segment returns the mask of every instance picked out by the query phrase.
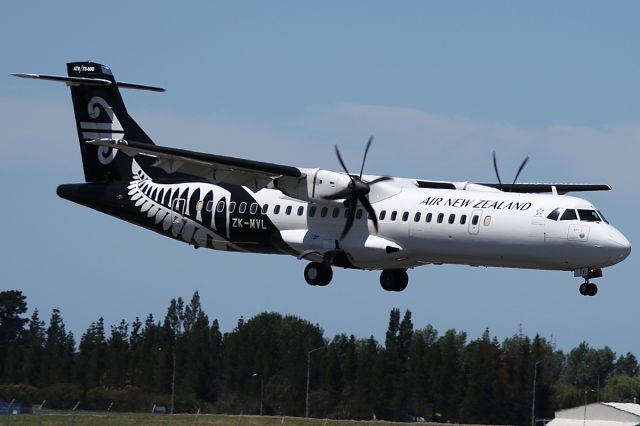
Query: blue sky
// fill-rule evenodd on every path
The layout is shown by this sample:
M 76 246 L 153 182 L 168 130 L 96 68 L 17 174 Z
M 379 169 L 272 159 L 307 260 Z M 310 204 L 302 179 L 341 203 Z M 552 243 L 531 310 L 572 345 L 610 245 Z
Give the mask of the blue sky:
M 416 327 L 432 324 L 440 330 L 458 328 L 478 337 L 486 326 L 501 339 L 519 331 L 552 338 L 560 349 L 570 349 L 584 339 L 597 348 L 608 345 L 618 353 L 632 351 L 639 357 L 637 259 L 634 252 L 624 263 L 605 270 L 597 298 L 580 297 L 572 273 L 442 266 L 427 266 L 411 271 L 409 288 L 401 294 L 383 292 L 378 283 L 378 273 L 338 270 L 328 288 L 307 287 L 301 274 L 305 264 L 289 257 L 236 254 L 198 250 L 58 198 L 54 190 L 58 184 L 83 180 L 69 93 L 63 85 L 15 79 L 8 72 L 65 73 L 65 62 L 90 59 L 110 66 L 119 80 L 166 86 L 167 93 L 124 92 L 129 111 L 158 144 L 295 165 L 339 169 L 332 146 L 339 143 L 347 163 L 356 167 L 369 134 L 376 137 L 367 165 L 368 173 L 451 180 L 492 181 L 491 150 L 497 150 L 503 177 L 513 176 L 523 156 L 532 156 L 521 181 L 610 183 L 614 191 L 587 195 L 634 244 L 638 236 L 637 160 L 640 156 L 640 60 L 637 54 L 639 5 L 634 2 L 375 2 L 367 1 L 310 3 L 292 2 L 195 2 L 188 4 L 145 2 L 86 3 L 10 2 L 2 5 L 0 16 L 0 119 L 2 133 L 4 232 L 0 242 L 2 289 L 20 288 L 47 319 L 52 308 L 59 307 L 68 326 L 78 337 L 100 315 L 110 324 L 150 313 L 162 317 L 171 298 L 200 292 L 204 309 L 228 331 L 241 315 L 246 318 L 266 310 L 298 315 L 324 327 L 328 338 L 340 332 L 383 338 L 390 308 L 411 309 Z

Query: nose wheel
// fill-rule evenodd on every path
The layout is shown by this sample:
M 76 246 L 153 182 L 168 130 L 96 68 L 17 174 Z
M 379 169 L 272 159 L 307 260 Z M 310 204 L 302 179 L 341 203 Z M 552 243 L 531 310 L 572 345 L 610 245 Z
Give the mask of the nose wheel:
M 305 267 L 304 274 L 305 279 L 308 284 L 314 286 L 325 286 L 329 284 L 332 279 L 333 274 L 330 266 L 320 262 L 311 262 Z
M 595 278 L 599 278 L 603 276 L 601 268 L 579 268 L 574 271 L 574 277 L 581 277 L 585 280 L 584 283 L 579 286 L 579 291 L 581 295 L 586 296 L 594 296 L 598 293 L 598 288 L 596 284 L 589 281 L 591 279 Z
M 584 296 L 594 296 L 596 295 L 598 291 L 598 287 L 595 283 L 591 283 L 587 281 L 587 282 L 584 283 L 580 285 L 579 290 L 580 294 Z

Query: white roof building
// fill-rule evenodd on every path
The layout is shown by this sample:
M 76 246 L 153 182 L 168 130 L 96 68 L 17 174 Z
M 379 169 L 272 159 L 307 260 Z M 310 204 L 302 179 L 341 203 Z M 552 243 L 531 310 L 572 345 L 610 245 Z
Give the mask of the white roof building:
M 555 413 L 555 418 L 546 425 L 551 426 L 636 426 L 640 425 L 640 404 L 630 403 L 600 402 L 586 405 L 586 416 L 585 414 L 585 405 L 559 411 Z

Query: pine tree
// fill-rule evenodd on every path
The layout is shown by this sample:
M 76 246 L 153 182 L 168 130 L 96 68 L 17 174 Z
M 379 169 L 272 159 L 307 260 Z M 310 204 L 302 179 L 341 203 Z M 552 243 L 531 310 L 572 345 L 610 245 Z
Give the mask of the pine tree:
M 4 383 L 13 383 L 16 375 L 18 366 L 15 362 L 21 355 L 19 349 L 14 345 L 21 339 L 24 327 L 29 320 L 21 317 L 27 310 L 26 298 L 21 291 L 13 290 L 0 292 L 0 377 Z M 14 349 L 11 354 L 11 359 L 7 359 L 10 347 Z
M 45 322 L 40 320 L 38 309 L 35 309 L 32 314 L 29 323 L 24 339 L 25 352 L 24 361 L 22 365 L 22 383 L 36 386 L 39 382 L 39 372 L 43 355 L 45 343 Z

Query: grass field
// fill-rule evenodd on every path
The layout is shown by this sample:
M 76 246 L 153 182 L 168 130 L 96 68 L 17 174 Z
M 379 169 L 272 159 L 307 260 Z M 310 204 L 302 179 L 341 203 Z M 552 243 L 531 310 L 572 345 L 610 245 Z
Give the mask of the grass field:
M 208 425 L 231 426 L 279 426 L 286 425 L 293 426 L 297 425 L 304 426 L 346 426 L 350 425 L 369 426 L 406 425 L 406 423 L 397 423 L 377 421 L 359 421 L 320 419 L 310 419 L 290 417 L 252 416 L 235 416 L 202 414 L 197 416 L 193 414 L 157 415 L 138 413 L 97 413 L 79 412 L 74 416 L 68 413 L 0 416 L 0 425 L 28 426 L 54 426 L 73 425 L 80 426 L 161 425 Z

